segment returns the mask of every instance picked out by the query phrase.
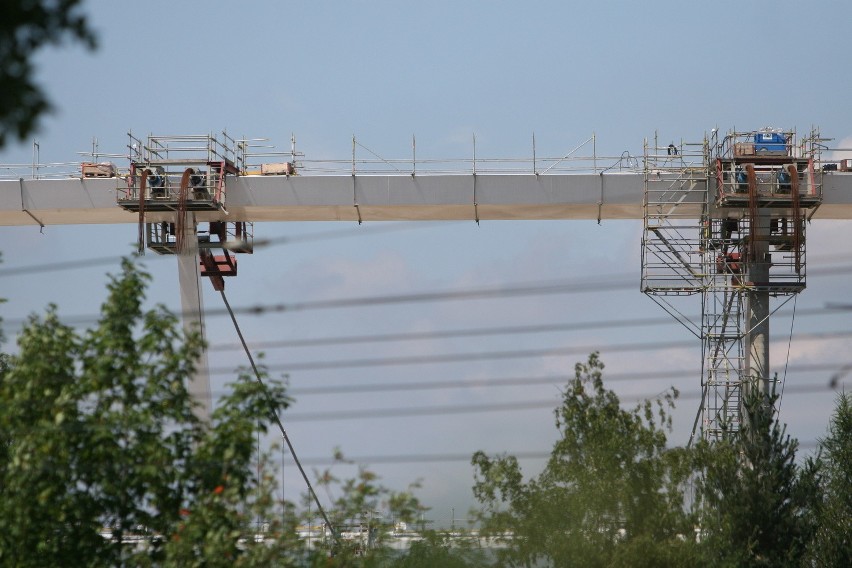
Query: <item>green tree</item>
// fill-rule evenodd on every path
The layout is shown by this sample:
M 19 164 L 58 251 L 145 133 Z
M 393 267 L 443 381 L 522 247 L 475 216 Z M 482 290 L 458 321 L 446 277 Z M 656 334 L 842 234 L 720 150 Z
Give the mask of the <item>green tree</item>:
M 798 444 L 779 423 L 774 410 L 775 394 L 767 398 L 755 391 L 743 397 L 743 425 L 740 431 L 712 444 L 702 443 L 699 448 L 698 467 L 700 471 L 698 487 L 701 545 L 704 561 L 713 566 L 796 566 L 801 564 L 815 527 L 814 507 L 817 499 L 817 466 L 810 460 L 800 467 L 795 461 Z
M 96 45 L 95 37 L 79 10 L 80 0 L 20 0 L 11 2 L 4 2 L 0 19 L 0 150 L 4 147 L 10 135 L 22 141 L 37 128 L 39 117 L 53 108 L 43 90 L 34 80 L 33 55 L 44 46 L 61 44 L 67 37 L 84 44 L 91 49 Z
M 254 378 L 242 374 L 226 397 L 222 398 L 208 425 L 197 418 L 186 385 L 203 344 L 198 335 L 184 335 L 175 317 L 161 307 L 144 313 L 142 308 L 148 276 L 129 261 L 124 262 L 121 275 L 112 279 L 98 326 L 82 335 L 60 322 L 52 306 L 43 318 L 32 316 L 18 338 L 18 353 L 7 358 L 7 364 L 0 372 L 0 566 L 78 566 L 153 565 L 258 566 L 294 564 L 295 536 L 292 527 L 272 526 L 273 539 L 257 543 L 250 522 L 254 515 L 269 517 L 274 504 L 269 480 L 255 475 L 254 434 L 270 426 L 271 408 L 284 409 L 289 402 L 281 385 L 273 382 L 264 390 Z M 128 544 L 136 537 L 142 545 Z
M 306 565 L 328 568 L 337 567 L 427 567 L 438 566 L 456 568 L 488 565 L 476 539 L 466 539 L 460 530 L 449 533 L 432 530 L 416 530 L 417 521 L 427 510 L 415 495 L 419 482 L 412 483 L 403 491 L 392 490 L 382 485 L 378 474 L 363 465 L 358 465 L 356 476 L 342 479 L 332 471 L 339 466 L 351 466 L 356 465 L 337 448 L 332 466 L 315 473 L 317 488 L 326 494 L 330 507 L 326 512 L 336 532 L 335 539 L 327 529 L 323 538 L 313 544 L 313 549 L 306 557 Z M 303 523 L 315 526 L 318 515 L 305 512 L 302 517 Z M 400 539 L 408 540 L 409 546 L 403 551 L 392 545 L 400 543 Z M 304 508 L 309 511 L 313 500 L 309 495 L 304 495 Z
M 678 393 L 673 390 L 655 401 L 645 401 L 629 411 L 622 409 L 617 395 L 603 386 L 602 371 L 604 366 L 595 352 L 585 364 L 579 363 L 563 394 L 562 404 L 556 411 L 556 425 L 560 436 L 542 473 L 526 482 L 516 459 L 510 456 L 492 458 L 479 451 L 471 458 L 475 471 L 474 493 L 482 506 L 481 516 L 484 533 L 504 538 L 507 548 L 500 553 L 502 564 L 513 566 L 549 565 L 558 566 L 634 566 L 691 565 L 693 524 L 684 507 L 683 487 L 691 469 L 687 451 L 666 448 L 666 433 L 671 427 L 670 410 Z
M 388 541 L 399 523 L 413 524 L 419 515 L 427 510 L 420 503 L 414 492 L 419 486 L 418 482 L 412 483 L 405 491 L 395 491 L 381 485 L 379 476 L 369 468 L 359 464 L 355 478 L 339 479 L 332 470 L 338 465 L 353 465 L 338 448 L 334 454 L 334 464 L 322 471 L 315 471 L 317 487 L 326 494 L 330 507 L 327 513 L 338 538 L 327 538 L 314 550 L 311 561 L 316 565 L 329 566 L 370 566 L 385 565 L 396 558 L 396 554 L 388 546 Z M 311 497 L 304 495 L 305 509 L 310 507 Z M 304 522 L 312 524 L 316 519 L 305 514 Z
M 828 436 L 820 442 L 820 451 L 818 461 L 820 465 L 820 496 L 817 532 L 809 550 L 808 558 L 815 566 L 852 566 L 852 489 L 852 419 L 852 397 L 844 392 L 838 396 L 835 409 L 828 428 Z
M 394 560 L 393 564 L 394 568 L 430 568 L 438 566 L 445 568 L 465 568 L 489 565 L 481 549 L 455 534 L 452 538 L 436 531 L 427 531 L 421 535 L 421 540 L 414 541 L 408 550 L 402 555 Z

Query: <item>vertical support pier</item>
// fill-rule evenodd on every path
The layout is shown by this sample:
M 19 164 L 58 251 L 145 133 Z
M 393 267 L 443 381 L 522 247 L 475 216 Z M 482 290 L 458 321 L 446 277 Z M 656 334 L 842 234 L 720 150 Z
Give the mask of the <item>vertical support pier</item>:
M 183 325 L 186 332 L 194 331 L 200 333 L 205 340 L 205 332 L 200 268 L 198 256 L 197 224 L 193 212 L 186 212 L 182 238 L 183 250 L 178 252 L 177 256 Z M 196 363 L 196 371 L 188 385 L 190 393 L 199 404 L 195 413 L 201 420 L 209 422 L 212 411 L 212 400 L 207 353 L 205 348 Z
M 749 280 L 755 285 L 747 294 L 746 319 L 747 331 L 744 337 L 746 349 L 745 372 L 746 388 L 751 392 L 757 392 L 766 402 L 770 396 L 769 351 L 770 296 L 769 288 L 771 260 L 769 250 L 770 228 L 771 217 L 769 208 L 759 208 L 751 222 L 751 235 L 749 267 Z M 741 412 L 741 416 L 745 418 L 746 414 Z

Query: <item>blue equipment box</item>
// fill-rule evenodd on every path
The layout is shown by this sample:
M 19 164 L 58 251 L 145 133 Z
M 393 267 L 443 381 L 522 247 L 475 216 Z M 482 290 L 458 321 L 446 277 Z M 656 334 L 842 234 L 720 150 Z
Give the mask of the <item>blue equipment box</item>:
M 783 133 L 775 132 L 757 132 L 754 136 L 754 149 L 757 154 L 763 154 L 767 153 L 776 154 L 787 154 L 786 137 Z

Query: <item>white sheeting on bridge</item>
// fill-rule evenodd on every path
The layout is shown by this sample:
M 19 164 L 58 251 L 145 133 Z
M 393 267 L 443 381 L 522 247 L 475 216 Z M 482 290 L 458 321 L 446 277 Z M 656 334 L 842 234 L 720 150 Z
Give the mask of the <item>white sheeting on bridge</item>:
M 280 176 L 244 176 L 227 180 L 226 201 L 227 212 L 197 213 L 196 220 L 289 221 L 338 221 L 466 220 L 617 219 L 641 219 L 645 177 L 637 172 L 600 174 L 534 175 L 530 174 L 460 175 Z M 36 225 L 137 223 L 138 215 L 122 210 L 116 203 L 117 192 L 124 183 L 122 178 L 71 178 L 55 180 L 22 180 L 0 181 L 0 225 Z M 852 219 L 852 173 L 823 175 L 823 201 L 815 218 Z M 148 213 L 145 218 L 151 222 L 173 219 L 173 213 Z M 693 204 L 696 218 L 700 210 Z

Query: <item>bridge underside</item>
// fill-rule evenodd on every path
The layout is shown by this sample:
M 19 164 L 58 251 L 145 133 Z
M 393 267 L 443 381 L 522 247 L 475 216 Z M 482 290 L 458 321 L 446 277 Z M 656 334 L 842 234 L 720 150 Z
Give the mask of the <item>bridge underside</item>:
M 643 219 L 644 178 L 641 173 L 614 173 L 610 174 L 523 175 L 507 174 L 496 175 L 348 176 L 244 176 L 227 179 L 225 211 L 200 211 L 195 214 L 198 221 L 234 220 L 259 222 L 292 221 L 513 220 L 598 219 Z M 121 178 L 69 178 L 53 180 L 26 180 L 0 181 L 0 226 L 32 225 L 137 223 L 139 216 L 118 206 L 115 198 L 123 182 Z M 852 173 L 823 176 L 823 203 L 816 213 L 817 218 L 852 219 Z M 149 222 L 171 221 L 175 214 L 167 209 L 145 213 Z M 700 206 L 695 204 L 695 218 L 700 217 Z
M 227 179 L 225 211 L 197 211 L 196 218 L 201 222 L 214 220 L 277 221 L 491 220 L 578 219 L 641 219 L 642 175 L 617 175 L 505 175 L 349 176 L 244 176 Z M 115 201 L 122 179 L 116 178 L 77 179 L 0 181 L 0 225 L 136 223 L 138 215 L 120 208 Z M 159 208 L 147 207 L 146 218 L 149 222 L 170 221 L 175 214 L 166 207 Z

